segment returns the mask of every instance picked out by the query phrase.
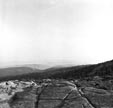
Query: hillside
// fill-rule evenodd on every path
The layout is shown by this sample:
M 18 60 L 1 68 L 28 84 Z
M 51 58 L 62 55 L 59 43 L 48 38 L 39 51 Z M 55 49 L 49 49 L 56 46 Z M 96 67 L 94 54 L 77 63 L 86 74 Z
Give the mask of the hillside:
M 107 77 L 113 77 L 113 60 L 112 60 L 110 61 L 109 61 L 97 64 L 91 65 L 76 66 L 68 67 L 60 67 L 54 68 L 56 67 L 46 69 L 44 70 L 35 69 L 28 67 L 17 67 L 2 69 L 0 69 L 0 73 L 1 74 L 0 76 L 2 80 L 2 77 L 11 78 L 17 79 L 24 78 L 29 78 L 33 79 L 32 78 L 36 79 L 49 78 L 58 79 L 56 78 L 65 79 L 69 79 L 84 78 L 96 76 Z
M 105 78 L 109 77 L 113 77 L 113 60 L 109 61 L 97 64 L 92 65 L 76 66 L 70 67 L 54 68 L 50 68 L 43 71 L 43 74 L 42 72 L 36 73 L 38 72 L 28 74 L 22 77 L 29 78 L 33 78 L 37 79 L 46 78 L 51 78 L 55 79 L 53 78 L 58 79 L 56 78 L 65 79 L 74 79 L 78 78 L 76 79 L 80 78 L 80 79 L 89 77 L 100 76 Z
M 0 77 L 14 76 L 26 74 L 31 73 L 37 72 L 41 72 L 42 71 L 38 69 L 34 69 L 29 67 L 10 67 L 8 68 L 1 68 L 0 71 Z
M 66 68 L 59 70 L 55 71 L 54 74 L 51 75 L 50 77 L 56 78 L 55 77 L 68 79 L 69 77 L 70 79 L 73 78 L 71 79 L 76 78 L 80 78 L 91 77 L 95 76 L 108 77 L 113 77 L 113 60 L 109 61 L 97 64 L 92 65 L 80 66 L 71 67 L 66 69 Z M 51 73 L 50 71 L 49 73 Z

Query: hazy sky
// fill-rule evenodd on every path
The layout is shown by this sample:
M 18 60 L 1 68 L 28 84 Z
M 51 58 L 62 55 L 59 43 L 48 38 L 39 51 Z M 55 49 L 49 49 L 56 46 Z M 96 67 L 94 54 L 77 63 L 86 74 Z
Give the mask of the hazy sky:
M 10 65 L 30 63 L 46 64 L 53 63 L 53 64 L 68 63 L 78 64 L 95 63 L 101 62 L 107 60 L 113 59 L 113 0 L 0 0 L 0 65 Z

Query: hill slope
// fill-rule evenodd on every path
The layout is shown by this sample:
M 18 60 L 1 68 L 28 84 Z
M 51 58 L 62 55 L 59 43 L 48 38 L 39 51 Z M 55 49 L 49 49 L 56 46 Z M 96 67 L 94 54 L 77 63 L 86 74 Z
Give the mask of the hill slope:
M 42 73 L 38 72 L 40 73 L 34 73 L 26 75 L 25 77 L 29 77 L 30 76 L 32 78 L 60 78 L 69 79 L 82 78 L 91 77 L 95 76 L 108 77 L 108 76 L 113 77 L 113 60 L 112 60 L 110 61 L 109 61 L 97 64 L 91 65 L 77 66 L 69 67 L 55 68 L 51 68 L 47 69 Z
M 1 68 L 0 71 L 0 77 L 13 76 L 21 75 L 31 73 L 37 72 L 41 72 L 42 71 L 38 69 L 34 69 L 29 67 L 10 67 L 8 68 Z
M 109 61 L 97 64 L 92 65 L 76 66 L 70 67 L 50 68 L 44 70 L 40 70 L 27 67 L 9 68 L 8 68 L 4 70 L 0 69 L 1 78 L 4 77 L 8 78 L 7 77 L 8 75 L 11 76 L 15 76 L 13 77 L 8 77 L 11 78 L 17 79 L 20 78 L 32 78 L 36 79 L 49 78 L 58 78 L 69 79 L 82 78 L 91 77 L 95 76 L 108 77 L 108 76 L 113 77 L 113 60 Z

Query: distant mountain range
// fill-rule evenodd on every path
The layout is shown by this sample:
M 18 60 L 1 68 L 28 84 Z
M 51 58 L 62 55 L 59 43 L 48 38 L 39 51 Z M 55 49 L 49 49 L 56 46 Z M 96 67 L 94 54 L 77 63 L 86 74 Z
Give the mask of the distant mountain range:
M 113 77 L 113 60 L 112 60 L 110 61 L 109 61 L 97 64 L 91 65 L 83 65 L 77 66 L 65 67 L 61 66 L 60 68 L 60 66 L 54 67 L 43 66 L 43 65 L 41 66 L 33 64 L 34 65 L 27 65 L 15 67 L 5 68 L 0 69 L 0 78 L 6 77 L 7 78 L 33 78 L 37 79 L 44 78 L 61 78 L 68 79 L 83 78 L 96 76 L 107 77 Z
M 63 66 L 58 66 L 52 67 L 48 65 L 34 64 L 26 64 L 22 65 L 12 66 L 10 67 L 0 68 L 0 79 L 2 77 L 13 76 L 24 75 L 32 73 L 40 73 L 45 72 L 45 70 L 50 68 L 50 69 L 62 67 Z
M 11 76 L 15 76 L 25 74 L 32 73 L 37 71 L 38 72 L 42 71 L 38 69 L 34 69 L 29 67 L 10 67 L 8 68 L 1 68 L 0 71 L 0 77 Z
M 47 65 L 35 64 L 24 64 L 26 65 L 22 65 L 22 66 L 31 68 L 35 70 L 38 70 L 36 69 L 40 70 L 44 70 L 50 68 L 52 66 Z

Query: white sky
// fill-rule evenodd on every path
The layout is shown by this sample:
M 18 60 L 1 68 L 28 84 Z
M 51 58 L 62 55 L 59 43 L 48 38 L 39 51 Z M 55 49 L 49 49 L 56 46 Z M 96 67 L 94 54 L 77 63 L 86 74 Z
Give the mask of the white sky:
M 112 0 L 0 0 L 0 65 L 8 65 L 13 64 L 13 65 L 29 63 L 36 63 L 40 64 L 53 63 L 53 64 L 68 63 L 78 64 L 95 63 L 101 62 L 107 60 L 113 59 L 113 49 L 112 51 L 113 45 L 113 4 Z

